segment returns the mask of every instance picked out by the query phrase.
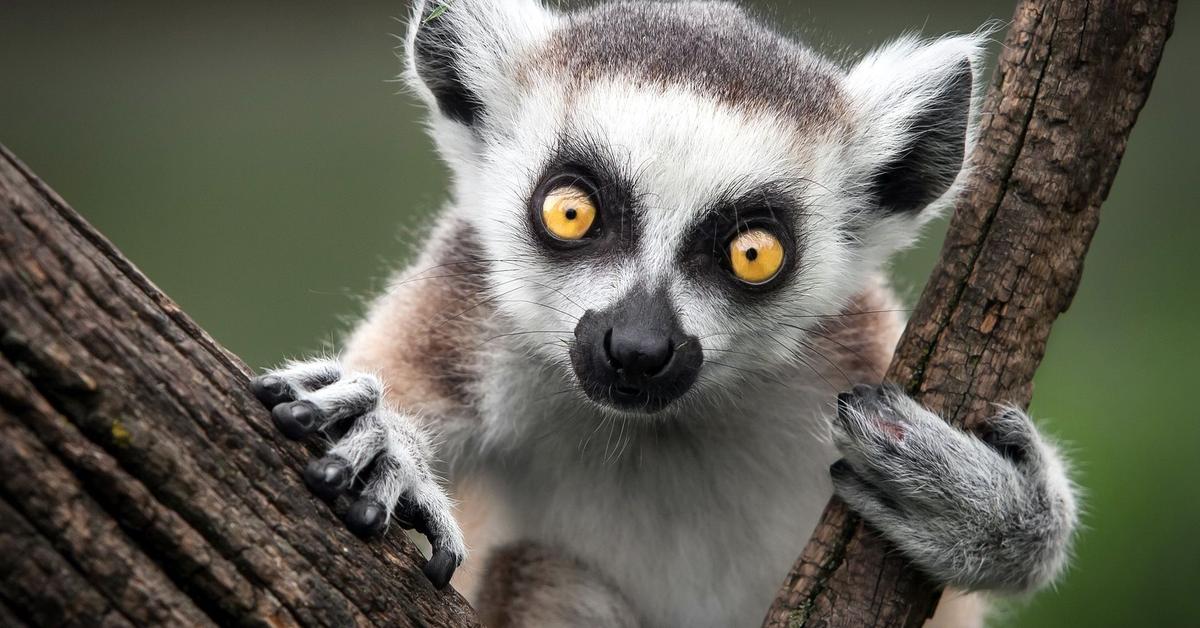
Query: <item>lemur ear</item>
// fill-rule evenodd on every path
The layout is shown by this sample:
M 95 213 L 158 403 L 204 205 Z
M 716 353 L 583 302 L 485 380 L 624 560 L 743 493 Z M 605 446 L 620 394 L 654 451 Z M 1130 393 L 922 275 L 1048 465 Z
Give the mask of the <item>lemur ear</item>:
M 867 187 L 874 206 L 889 214 L 916 213 L 945 195 L 954 184 L 973 142 L 973 96 L 986 33 L 948 37 L 925 43 L 911 37 L 903 38 L 868 55 L 848 74 L 847 83 L 859 124 L 858 144 Z
M 552 15 L 535 0 L 416 0 L 411 14 L 406 39 L 406 78 L 409 84 L 445 117 L 469 127 L 478 124 L 489 101 L 500 96 L 513 73 L 513 65 L 522 50 L 537 40 L 548 30 Z

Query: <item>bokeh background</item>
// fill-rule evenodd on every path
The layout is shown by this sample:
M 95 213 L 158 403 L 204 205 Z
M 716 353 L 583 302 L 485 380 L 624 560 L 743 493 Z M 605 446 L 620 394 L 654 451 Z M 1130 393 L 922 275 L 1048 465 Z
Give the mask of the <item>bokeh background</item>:
M 0 140 L 30 165 L 219 340 L 255 367 L 332 345 L 390 269 L 410 256 L 423 224 L 444 198 L 446 175 L 421 130 L 421 109 L 391 80 L 399 70 L 392 34 L 402 32 L 403 1 L 196 3 L 1 0 L 0 5 Z M 1200 333 L 1197 329 L 1200 216 L 1197 200 L 1200 25 L 1195 6 L 1182 2 L 1177 28 L 1107 204 L 1075 305 L 1058 323 L 1039 374 L 1033 411 L 1072 450 L 1088 511 L 1073 570 L 1057 589 L 1008 606 L 998 626 L 1195 626 L 1200 615 L 1200 430 L 1195 367 L 1200 366 Z M 860 51 L 908 29 L 935 35 L 974 29 L 990 18 L 1010 19 L 1013 0 L 961 0 L 797 2 L 758 2 L 788 31 L 833 54 Z M 938 222 L 922 245 L 899 261 L 894 272 L 912 302 L 934 262 L 945 223 Z

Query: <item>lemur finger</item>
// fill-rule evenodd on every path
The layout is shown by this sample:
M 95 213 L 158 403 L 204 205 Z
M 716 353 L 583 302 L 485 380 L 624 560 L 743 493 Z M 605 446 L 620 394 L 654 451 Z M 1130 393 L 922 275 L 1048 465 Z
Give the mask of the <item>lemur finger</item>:
M 299 400 L 278 404 L 271 412 L 279 429 L 290 438 L 299 439 L 319 430 L 348 419 L 355 419 L 374 409 L 378 404 L 382 391 L 382 384 L 374 375 L 361 374 L 328 385 L 313 392 L 301 393 Z
M 859 385 L 853 391 L 839 394 L 837 400 L 837 415 L 832 424 L 832 432 L 835 444 L 844 457 L 845 462 L 851 465 L 860 475 L 867 474 L 874 483 L 883 483 L 887 479 L 875 471 L 877 464 L 897 454 L 906 434 L 906 426 L 885 412 L 880 391 L 875 387 Z
M 297 384 L 307 390 L 315 390 L 332 384 L 338 381 L 343 376 L 343 368 L 337 360 L 331 359 L 312 359 L 314 360 L 294 361 L 290 362 L 282 369 L 278 370 L 275 374 Z
M 322 458 L 311 461 L 305 468 L 305 481 L 312 491 L 326 499 L 332 499 L 349 489 L 355 478 L 384 450 L 385 434 L 381 416 L 377 413 L 370 413 L 358 419 L 346 435 L 339 440 Z
M 264 406 L 271 409 L 282 403 L 294 401 L 298 394 L 285 379 L 274 374 L 269 373 L 251 379 L 251 391 Z
M 339 380 L 343 371 L 339 363 L 333 360 L 321 359 L 312 361 L 292 362 L 282 368 L 271 371 L 253 379 L 251 383 L 252 393 L 270 410 L 279 404 L 297 400 L 305 391 L 314 390 L 331 384 Z
M 1007 407 L 990 419 L 980 434 L 981 439 L 1007 459 L 1019 465 L 1040 463 L 1042 458 L 1042 442 L 1032 419 L 1022 411 L 1013 407 Z
M 379 457 L 363 490 L 346 515 L 346 524 L 354 533 L 364 537 L 372 537 L 382 532 L 390 520 L 393 512 L 403 495 L 406 487 L 415 481 L 412 470 L 404 465 L 390 452 L 383 452 Z
M 853 510 L 876 526 L 893 525 L 903 525 L 904 516 L 899 506 L 890 499 L 887 494 L 876 487 L 861 474 L 856 471 L 850 463 L 843 459 L 836 462 L 830 467 L 830 473 L 836 494 Z
M 433 554 L 422 570 L 436 588 L 442 589 L 450 580 L 455 570 L 465 557 L 466 551 L 464 538 L 453 517 L 453 508 L 449 499 L 436 483 L 417 486 L 411 493 L 411 500 L 420 525 L 425 528 L 423 532 L 431 544 Z
M 834 428 L 841 428 L 842 435 L 851 437 L 857 440 L 868 440 L 880 447 L 893 445 L 903 440 L 905 435 L 905 424 L 892 410 L 893 399 L 897 392 L 893 388 L 869 386 L 860 384 L 855 386 L 852 391 L 839 394 L 837 398 L 837 420 Z
M 433 476 L 424 460 L 413 457 L 410 450 L 389 449 L 378 460 L 372 476 L 346 516 L 346 524 L 354 533 L 367 537 L 378 535 L 393 519 L 405 527 L 411 527 L 428 537 L 433 552 L 423 571 L 437 588 L 443 588 L 465 556 L 465 542 L 452 513 L 452 504 Z
M 940 479 L 951 467 L 970 466 L 983 473 L 989 465 L 974 463 L 979 457 L 981 446 L 969 435 L 952 427 L 894 387 L 882 387 L 865 390 L 859 387 L 853 393 L 840 395 L 838 419 L 833 422 L 833 433 L 836 445 L 857 473 L 883 492 L 895 495 L 901 501 L 943 499 Z

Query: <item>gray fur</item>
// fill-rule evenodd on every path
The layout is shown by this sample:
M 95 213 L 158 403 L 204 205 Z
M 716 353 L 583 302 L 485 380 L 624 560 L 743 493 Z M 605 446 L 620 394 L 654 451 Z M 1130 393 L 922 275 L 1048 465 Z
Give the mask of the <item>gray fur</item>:
M 743 108 L 770 107 L 802 125 L 831 124 L 845 105 L 838 78 L 840 70 L 799 43 L 776 34 L 733 2 L 619 2 L 602 4 L 583 12 L 569 15 L 564 25 L 553 34 L 546 48 L 548 53 L 536 62 L 554 65 L 556 70 L 585 82 L 590 78 L 624 75 L 633 80 L 665 85 L 678 84 L 691 86 L 721 101 Z
M 952 427 L 893 387 L 879 389 L 863 386 L 846 396 L 834 425 L 834 438 L 846 461 L 834 466 L 834 486 L 840 496 L 889 538 L 936 581 L 964 588 L 1019 592 L 1035 590 L 1048 585 L 1066 564 L 1078 515 L 1071 484 L 1064 482 L 1059 455 L 1037 432 L 1028 416 L 1019 410 L 1008 407 L 989 421 L 991 444 Z

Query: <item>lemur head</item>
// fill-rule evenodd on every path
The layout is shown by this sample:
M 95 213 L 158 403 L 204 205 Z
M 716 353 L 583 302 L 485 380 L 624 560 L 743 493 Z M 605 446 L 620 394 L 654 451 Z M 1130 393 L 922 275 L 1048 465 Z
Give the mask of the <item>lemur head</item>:
M 953 197 L 972 137 L 973 88 L 983 36 L 947 37 L 926 43 L 907 37 L 868 55 L 847 71 L 772 31 L 727 2 L 625 2 L 562 14 L 533 0 L 427 0 L 416 4 L 407 39 L 407 81 L 430 104 L 432 134 L 453 173 L 456 212 L 484 246 L 490 292 L 498 311 L 532 339 L 541 333 L 570 337 L 562 344 L 530 341 L 530 351 L 557 364 L 594 403 L 627 412 L 654 413 L 682 398 L 699 403 L 798 365 L 820 316 L 834 314 L 892 254 L 914 240 L 920 227 Z

